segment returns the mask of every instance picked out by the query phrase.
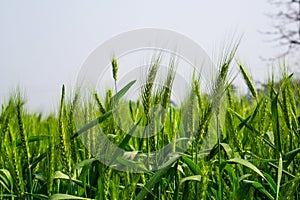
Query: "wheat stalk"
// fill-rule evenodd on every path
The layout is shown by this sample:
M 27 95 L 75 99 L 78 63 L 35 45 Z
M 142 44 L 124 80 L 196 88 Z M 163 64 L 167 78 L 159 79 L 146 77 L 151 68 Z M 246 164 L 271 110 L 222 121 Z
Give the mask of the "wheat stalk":
M 68 172 L 69 170 L 68 166 L 67 152 L 65 144 L 65 139 L 66 141 L 64 130 L 64 122 L 63 122 L 65 107 L 64 109 L 65 101 L 65 87 L 63 84 L 62 91 L 60 104 L 59 115 L 58 121 L 59 125 L 58 127 L 59 129 L 59 136 L 60 140 L 59 145 L 62 162 L 62 167 L 64 172 Z

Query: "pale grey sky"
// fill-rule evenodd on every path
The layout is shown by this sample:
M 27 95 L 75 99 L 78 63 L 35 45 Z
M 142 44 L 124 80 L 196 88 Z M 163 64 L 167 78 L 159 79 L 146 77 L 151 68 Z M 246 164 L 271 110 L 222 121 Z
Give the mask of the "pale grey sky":
M 12 90 L 18 86 L 26 93 L 28 106 L 36 111 L 53 109 L 57 106 L 62 84 L 66 85 L 69 92 L 76 79 L 80 67 L 89 54 L 99 45 L 113 36 L 123 32 L 135 29 L 148 27 L 169 29 L 185 35 L 197 42 L 214 59 L 219 58 L 217 52 L 232 41 L 243 35 L 237 56 L 250 70 L 256 80 L 262 80 L 266 79 L 270 70 L 266 63 L 260 60 L 259 56 L 268 57 L 273 56 L 280 51 L 271 44 L 263 41 L 268 38 L 257 31 L 270 30 L 272 22 L 265 14 L 273 10 L 266 0 L 221 0 L 217 1 L 187 0 L 183 1 L 175 0 L 153 0 L 149 1 L 141 0 L 80 1 L 76 0 L 61 1 L 57 0 L 48 1 L 34 0 L 23 1 L 9 0 L 10 1 L 0 0 L 0 104 L 6 98 Z

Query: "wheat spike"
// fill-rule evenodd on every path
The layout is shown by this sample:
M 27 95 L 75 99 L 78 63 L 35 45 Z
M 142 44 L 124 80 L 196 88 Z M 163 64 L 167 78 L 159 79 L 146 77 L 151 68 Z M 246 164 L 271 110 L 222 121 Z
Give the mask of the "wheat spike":
M 112 61 L 112 66 L 113 78 L 115 82 L 115 89 L 117 93 L 117 82 L 116 84 L 118 77 L 118 67 L 117 58 L 116 60 L 115 56 L 113 56 Z
M 246 83 L 248 88 L 253 96 L 254 97 L 257 99 L 257 91 L 253 82 L 252 79 L 243 66 L 239 63 L 238 64 L 239 68 L 241 73 L 242 73 L 243 78 Z

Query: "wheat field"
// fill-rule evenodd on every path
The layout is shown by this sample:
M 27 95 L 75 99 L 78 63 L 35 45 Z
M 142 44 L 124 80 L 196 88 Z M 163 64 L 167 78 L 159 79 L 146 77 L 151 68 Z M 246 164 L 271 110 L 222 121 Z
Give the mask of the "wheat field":
M 179 106 L 174 106 L 171 101 L 172 84 L 174 77 L 174 68 L 170 67 L 165 83 L 166 87 L 158 88 L 152 86 L 160 63 L 156 62 L 151 66 L 139 99 L 134 102 L 122 98 L 136 81 L 129 82 L 124 88 L 111 88 L 102 100 L 96 91 L 89 101 L 83 101 L 77 93 L 71 98 L 66 97 L 66 90 L 63 85 L 58 112 L 45 116 L 40 113 L 29 112 L 20 91 L 16 92 L 2 106 L 0 117 L 0 199 L 100 199 L 134 199 L 138 200 L 145 199 L 267 199 L 300 199 L 300 131 L 299 127 L 300 81 L 291 74 L 283 72 L 279 81 L 275 81 L 273 77 L 258 90 L 243 64 L 235 62 L 234 57 L 230 55 L 220 64 L 212 96 L 208 96 L 200 90 L 200 80 L 195 76 L 188 94 L 189 98 Z M 119 155 L 103 145 L 96 136 L 100 128 L 108 139 L 119 148 L 131 152 L 140 152 L 149 153 L 160 149 L 172 141 L 179 141 L 191 136 L 189 146 L 180 155 L 157 170 L 145 170 L 149 167 L 138 162 L 118 159 Z M 234 87 L 227 79 L 232 64 L 237 64 L 249 90 L 247 95 L 235 94 Z M 134 173 L 129 170 L 120 171 L 101 162 L 97 159 L 108 152 L 114 160 L 114 165 L 129 169 L 137 166 L 146 172 Z M 216 138 L 210 148 L 203 151 L 207 136 L 210 131 L 215 131 Z M 157 133 L 148 137 L 136 137 L 129 134 L 118 126 L 118 120 L 122 120 L 123 126 L 133 133 L 142 134 Z M 112 59 L 113 78 L 116 86 L 118 69 L 117 59 Z M 99 150 L 99 155 L 92 154 L 89 149 Z M 224 102 L 223 113 L 219 112 L 221 102 Z M 217 124 L 214 130 L 209 128 L 212 122 Z M 155 104 L 160 104 L 164 109 L 155 109 Z M 157 154 L 156 159 L 166 159 Z M 134 122 L 132 127 L 126 118 Z M 218 124 L 222 118 L 222 114 L 224 123 Z M 138 128 L 147 125 L 148 129 Z

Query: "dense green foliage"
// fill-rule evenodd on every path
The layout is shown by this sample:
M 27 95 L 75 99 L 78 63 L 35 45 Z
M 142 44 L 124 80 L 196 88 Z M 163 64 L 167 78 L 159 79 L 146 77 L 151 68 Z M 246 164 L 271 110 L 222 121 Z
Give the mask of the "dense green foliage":
M 300 133 L 298 120 L 300 99 L 300 89 L 292 77 L 283 72 L 280 82 L 275 82 L 272 78 L 264 89 L 258 91 L 243 66 L 239 64 L 241 72 L 252 96 L 236 96 L 226 78 L 233 57 L 231 54 L 221 65 L 211 100 L 199 90 L 199 81 L 195 75 L 188 100 L 180 107 L 176 107 L 170 103 L 170 95 L 175 68 L 171 67 L 164 88 L 152 88 L 159 63 L 155 62 L 149 69 L 149 75 L 142 91 L 141 100 L 136 102 L 127 102 L 121 98 L 135 81 L 130 83 L 116 94 L 109 90 L 103 102 L 96 93 L 91 101 L 82 103 L 78 94 L 71 100 L 65 99 L 65 88 L 63 87 L 59 111 L 57 115 L 51 115 L 44 117 L 40 114 L 27 112 L 20 95 L 12 96 L 2 108 L 0 119 L 0 199 L 146 199 L 289 199 L 300 199 Z M 181 139 L 176 133 L 180 128 L 179 124 L 183 125 L 183 131 L 193 132 L 195 137 L 191 145 L 183 155 L 158 171 L 139 173 L 118 171 L 104 165 L 90 154 L 81 141 L 86 140 L 89 145 L 97 145 L 100 141 L 86 135 L 91 135 L 101 127 L 105 135 L 119 147 L 128 151 L 152 152 L 162 147 L 174 138 Z M 116 118 L 112 111 L 119 106 L 119 111 L 123 113 L 129 108 L 128 116 L 137 124 L 147 124 L 152 117 L 151 107 L 158 103 L 165 107 L 163 127 L 156 135 L 148 138 L 138 138 L 129 136 L 116 125 Z M 216 134 L 220 136 L 209 151 L 203 151 L 204 139 L 210 130 L 209 124 L 220 117 L 218 111 L 220 102 L 227 103 L 224 110 L 225 122 L 216 127 Z M 185 121 L 180 122 L 181 107 L 187 108 Z M 116 60 L 114 60 L 114 73 L 117 73 Z M 83 115 L 81 121 L 76 118 L 78 114 Z M 196 111 L 199 115 L 199 119 L 194 119 Z M 122 165 L 135 165 L 123 161 Z M 147 131 L 153 131 L 157 128 L 154 126 Z M 117 82 L 117 74 L 113 77 Z

